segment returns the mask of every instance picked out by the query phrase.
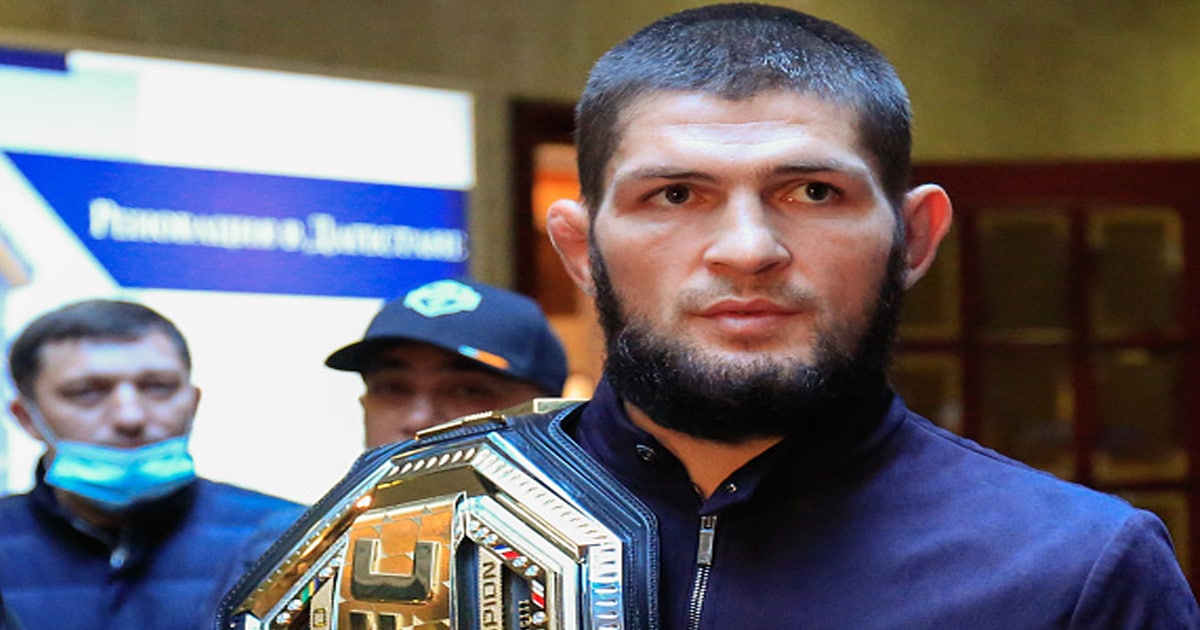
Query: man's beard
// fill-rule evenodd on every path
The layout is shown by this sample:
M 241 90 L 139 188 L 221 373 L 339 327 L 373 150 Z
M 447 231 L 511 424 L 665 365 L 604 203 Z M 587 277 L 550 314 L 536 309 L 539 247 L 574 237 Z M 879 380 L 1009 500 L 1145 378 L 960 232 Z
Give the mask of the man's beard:
M 902 247 L 893 245 L 873 309 L 855 348 L 840 350 L 826 333 L 817 339 L 811 366 L 800 360 L 785 361 L 766 359 L 736 363 L 705 357 L 702 348 L 693 348 L 652 330 L 646 322 L 631 321 L 613 288 L 606 267 L 593 242 L 591 264 L 596 293 L 595 301 L 606 344 L 605 373 L 617 393 L 649 416 L 656 424 L 697 438 L 733 444 L 757 437 L 786 437 L 802 433 L 815 439 L 857 430 L 847 425 L 868 420 L 860 416 L 876 410 L 885 399 L 887 376 L 903 290 L 904 255 Z

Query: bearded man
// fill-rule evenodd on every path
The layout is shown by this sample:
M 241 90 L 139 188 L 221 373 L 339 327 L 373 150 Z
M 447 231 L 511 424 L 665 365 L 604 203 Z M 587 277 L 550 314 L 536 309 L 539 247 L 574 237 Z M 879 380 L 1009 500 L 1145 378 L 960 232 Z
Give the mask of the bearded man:
M 581 199 L 556 201 L 549 211 L 547 229 L 573 281 L 594 297 L 608 347 L 604 376 L 590 402 L 555 414 L 467 419 L 412 446 L 379 452 L 363 462 L 378 480 L 369 493 L 330 495 L 330 515 L 365 510 L 343 539 L 352 556 L 327 540 L 293 541 L 290 550 L 327 550 L 260 576 L 304 575 L 309 565 L 339 570 L 351 596 L 329 606 L 346 626 L 440 620 L 461 628 L 540 627 L 709 630 L 736 628 L 1196 628 L 1200 615 L 1161 520 L 1119 499 L 1059 480 L 941 429 L 909 410 L 887 383 L 888 360 L 901 297 L 929 268 L 952 220 L 949 197 L 938 185 L 909 186 L 910 108 L 903 84 L 878 49 L 838 25 L 787 9 L 738 3 L 688 10 L 659 20 L 615 47 L 596 63 L 575 113 Z M 450 533 L 390 525 L 420 507 L 422 519 L 453 510 Z M 259 605 L 247 588 L 242 609 L 279 622 L 286 602 Z M 616 538 L 624 547 L 597 562 L 581 550 Z M 467 466 L 448 463 L 479 457 L 473 473 L 451 494 L 447 481 Z M 296 603 L 302 623 L 325 619 L 328 609 Z M 384 570 L 387 544 L 414 558 Z M 455 603 L 441 611 L 408 609 L 445 596 Z M 354 474 L 339 487 L 370 488 L 368 476 Z M 421 482 L 442 502 L 416 502 Z M 543 544 L 533 544 L 533 532 L 554 528 Z

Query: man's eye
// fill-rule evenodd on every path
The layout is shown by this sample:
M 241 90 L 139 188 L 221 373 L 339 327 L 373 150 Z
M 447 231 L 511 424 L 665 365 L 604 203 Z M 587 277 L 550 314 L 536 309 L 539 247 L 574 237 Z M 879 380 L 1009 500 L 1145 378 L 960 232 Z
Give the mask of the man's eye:
M 670 204 L 679 205 L 687 203 L 692 197 L 691 190 L 685 186 L 681 185 L 672 185 L 662 190 L 662 196 L 665 201 Z
M 406 395 L 411 389 L 402 384 L 386 382 L 368 384 L 367 388 L 368 394 L 376 396 L 386 396 L 393 397 Z
M 486 398 L 495 397 L 498 393 L 495 388 L 480 384 L 460 384 L 453 387 L 450 394 L 455 397 L 466 398 Z
M 176 381 L 167 381 L 148 381 L 140 384 L 140 390 L 145 394 L 156 397 L 169 397 L 179 390 L 181 384 Z
M 838 194 L 838 190 L 834 187 L 828 184 L 819 182 L 809 182 L 796 187 L 787 197 L 787 202 L 804 204 L 813 203 L 823 203 L 831 200 Z
M 827 201 L 835 195 L 835 189 L 831 186 L 827 184 L 814 182 L 806 184 L 803 188 L 803 194 L 809 200 L 815 202 L 820 202 Z
M 63 398 L 75 404 L 88 405 L 97 403 L 104 399 L 108 392 L 106 389 L 89 385 L 82 385 L 62 390 L 61 394 Z

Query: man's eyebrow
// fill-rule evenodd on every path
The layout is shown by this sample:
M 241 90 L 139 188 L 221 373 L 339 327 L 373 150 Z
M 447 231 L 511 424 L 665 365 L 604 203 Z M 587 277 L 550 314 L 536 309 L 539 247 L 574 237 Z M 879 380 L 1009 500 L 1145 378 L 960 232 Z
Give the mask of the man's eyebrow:
M 149 369 L 142 370 L 137 373 L 140 376 L 176 376 L 180 374 L 178 370 L 170 368 L 147 368 Z
M 765 176 L 806 175 L 825 173 L 840 173 L 853 177 L 866 179 L 871 177 L 870 168 L 865 164 L 855 161 L 831 159 L 814 161 L 795 161 L 767 167 L 760 175 Z M 615 187 L 630 182 L 650 180 L 717 182 L 719 177 L 706 172 L 663 166 L 648 166 L 618 174 L 613 181 Z
M 767 169 L 767 174 L 778 175 L 804 175 L 820 173 L 840 173 L 856 177 L 870 177 L 871 174 L 868 165 L 844 160 L 822 160 L 820 161 L 812 161 L 790 162 Z
M 53 385 L 56 387 L 71 387 L 99 383 L 111 382 L 117 379 L 101 375 L 91 374 L 72 377 L 65 379 Z
M 677 168 L 666 166 L 648 166 L 617 175 L 614 179 L 614 185 L 619 185 L 631 181 L 654 180 L 697 180 L 709 182 L 715 182 L 718 178 L 705 172 Z
M 119 381 L 127 379 L 135 380 L 149 377 L 151 378 L 176 377 L 183 378 L 181 372 L 171 368 L 146 368 L 131 373 L 122 371 L 100 370 L 73 375 L 60 382 L 64 384 Z

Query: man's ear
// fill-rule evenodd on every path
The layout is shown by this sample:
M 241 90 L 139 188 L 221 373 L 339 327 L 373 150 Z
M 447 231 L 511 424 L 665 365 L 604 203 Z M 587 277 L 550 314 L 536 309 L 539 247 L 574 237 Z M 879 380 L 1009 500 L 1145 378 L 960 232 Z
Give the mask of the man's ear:
M 949 230 L 952 219 L 952 206 L 946 191 L 939 186 L 932 184 L 925 184 L 914 188 L 906 194 L 901 214 L 905 224 L 905 266 L 904 285 L 906 289 L 910 288 L 926 273 L 936 257 L 938 246 Z
M 595 295 L 590 265 L 589 237 L 590 221 L 586 207 L 578 201 L 567 199 L 562 199 L 551 204 L 547 217 L 547 230 L 554 248 L 558 253 L 568 273 L 580 289 L 589 295 Z
M 192 430 L 192 425 L 202 395 L 202 389 L 192 384 L 193 394 L 191 420 L 189 420 L 188 432 Z
M 23 398 L 17 398 L 10 402 L 9 408 L 10 412 L 25 432 L 35 439 L 43 442 L 47 442 L 41 431 L 33 420 L 26 404 Z

